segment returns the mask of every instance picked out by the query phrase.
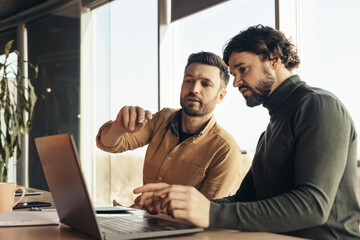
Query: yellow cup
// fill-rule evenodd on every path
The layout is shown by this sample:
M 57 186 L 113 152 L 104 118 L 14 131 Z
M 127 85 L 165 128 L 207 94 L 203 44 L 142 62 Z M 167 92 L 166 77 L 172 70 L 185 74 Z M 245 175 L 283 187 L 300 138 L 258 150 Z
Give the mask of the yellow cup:
M 0 182 L 0 212 L 3 211 L 12 211 L 13 207 L 21 201 L 25 195 L 25 191 L 24 187 L 18 186 L 17 187 L 16 183 L 12 183 Z M 15 202 L 14 203 L 15 197 L 15 193 L 19 188 L 22 192 L 22 194 L 19 199 Z

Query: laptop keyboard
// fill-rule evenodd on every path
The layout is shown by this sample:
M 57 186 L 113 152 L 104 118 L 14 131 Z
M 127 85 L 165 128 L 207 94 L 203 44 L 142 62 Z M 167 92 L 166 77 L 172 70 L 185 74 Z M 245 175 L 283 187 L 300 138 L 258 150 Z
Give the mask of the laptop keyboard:
M 177 224 L 172 222 L 161 219 L 150 217 L 145 217 L 147 216 L 137 218 L 127 217 L 104 217 L 98 216 L 97 219 L 101 229 L 102 229 L 118 233 L 119 234 L 128 234 L 148 232 L 159 231 L 166 231 L 171 230 L 178 229 Z M 181 228 L 189 228 L 185 226 Z

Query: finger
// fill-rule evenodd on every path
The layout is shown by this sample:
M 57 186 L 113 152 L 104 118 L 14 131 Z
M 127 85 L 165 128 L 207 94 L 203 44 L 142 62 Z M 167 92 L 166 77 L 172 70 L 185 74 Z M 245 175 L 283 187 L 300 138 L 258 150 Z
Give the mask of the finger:
M 134 201 L 134 204 L 130 206 L 132 208 L 141 209 L 144 208 L 139 205 L 140 203 L 140 197 L 142 196 L 137 196 Z
M 186 201 L 180 200 L 170 200 L 166 205 L 162 206 L 161 210 L 166 210 L 167 214 L 171 216 L 173 211 L 179 209 L 184 209 L 182 210 L 188 209 L 188 203 Z
M 151 120 L 152 118 L 152 113 L 150 111 L 146 110 L 145 113 L 145 117 L 146 119 Z
M 133 208 L 138 209 L 140 210 L 144 210 L 142 209 L 144 208 L 138 205 L 134 204 L 129 207 Z
M 126 106 L 122 108 L 120 112 L 120 122 L 122 122 L 125 129 L 128 129 L 129 125 L 129 108 L 130 107 Z
M 158 212 L 152 200 L 153 199 L 149 199 L 145 202 L 144 207 L 146 210 L 148 212 L 152 214 L 157 214 L 161 212 L 159 210 Z
M 147 212 L 153 215 L 158 213 L 158 211 L 157 213 L 153 206 L 149 206 L 148 208 L 145 208 Z
M 136 107 L 137 117 L 136 123 L 138 124 L 139 123 L 144 123 L 145 119 L 145 113 L 144 109 L 143 109 L 140 107 Z
M 133 190 L 133 193 L 137 194 L 142 193 L 148 192 L 152 192 L 156 190 L 159 190 L 168 186 L 169 186 L 168 184 L 164 183 L 151 183 L 147 184 L 143 186 L 137 188 Z
M 156 197 L 152 196 L 152 204 L 154 208 L 158 213 L 162 212 L 162 207 L 161 209 L 162 203 L 162 199 L 161 199 L 158 197 Z
M 135 128 L 137 118 L 137 114 L 136 107 L 130 107 L 129 112 L 129 130 L 133 131 Z
M 180 192 L 169 192 L 167 196 L 162 200 L 162 203 L 161 208 L 163 209 L 170 206 L 173 206 L 174 202 L 175 203 L 183 202 L 184 204 L 183 204 L 180 206 L 185 205 L 186 202 L 189 200 L 189 196 L 187 194 Z
M 192 220 L 189 215 L 190 215 L 188 211 L 184 209 L 172 209 L 174 210 L 170 211 L 170 214 L 167 214 L 170 216 L 177 219 L 183 219 L 188 221 L 194 224 L 195 223 L 190 220 Z
M 145 203 L 147 200 L 152 198 L 153 194 L 153 192 L 146 192 L 142 194 L 139 199 L 138 205 L 141 207 L 143 207 Z
M 134 205 L 138 205 L 139 207 L 140 197 L 141 196 L 137 196 L 135 200 L 134 201 Z
M 123 205 L 119 204 L 114 198 L 113 202 L 113 206 L 121 206 Z
M 176 185 L 168 185 L 168 186 L 157 190 L 154 194 L 155 196 L 159 196 L 159 197 L 168 195 L 171 192 L 185 192 L 189 191 L 189 187 L 188 186 Z

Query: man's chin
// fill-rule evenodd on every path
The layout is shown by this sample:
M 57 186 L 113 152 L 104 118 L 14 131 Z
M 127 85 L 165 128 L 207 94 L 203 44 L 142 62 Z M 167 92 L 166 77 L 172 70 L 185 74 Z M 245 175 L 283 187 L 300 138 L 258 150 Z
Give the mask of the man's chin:
M 256 101 L 252 101 L 252 99 L 248 99 L 250 98 L 246 99 L 246 105 L 249 107 L 253 107 L 258 106 L 262 104 L 262 102 Z
M 183 108 L 184 112 L 189 116 L 201 116 L 201 112 L 200 114 L 199 110 L 192 108 Z

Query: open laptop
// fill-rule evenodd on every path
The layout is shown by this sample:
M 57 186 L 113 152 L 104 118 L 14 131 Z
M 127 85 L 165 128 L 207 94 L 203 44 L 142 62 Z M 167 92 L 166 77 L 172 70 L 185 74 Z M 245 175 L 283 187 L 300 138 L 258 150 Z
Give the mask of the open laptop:
M 191 225 L 179 223 L 158 218 L 154 216 L 141 215 L 119 216 L 119 214 L 100 217 L 96 216 L 88 193 L 83 175 L 80 167 L 76 147 L 71 134 L 61 134 L 58 135 L 36 138 L 35 141 L 47 182 L 55 204 L 61 222 L 73 228 L 97 239 L 131 239 L 186 234 L 203 231 L 203 229 Z M 135 227 L 139 229 L 131 229 Z

